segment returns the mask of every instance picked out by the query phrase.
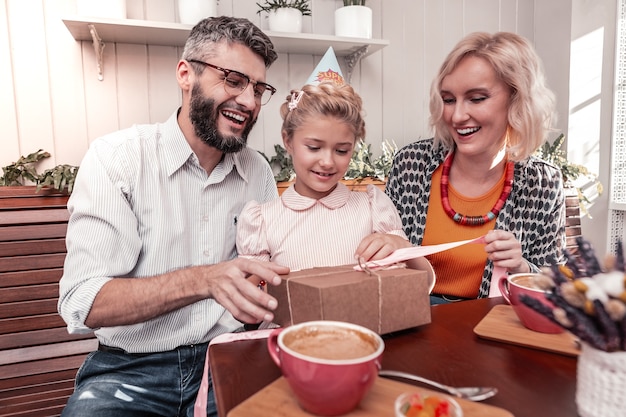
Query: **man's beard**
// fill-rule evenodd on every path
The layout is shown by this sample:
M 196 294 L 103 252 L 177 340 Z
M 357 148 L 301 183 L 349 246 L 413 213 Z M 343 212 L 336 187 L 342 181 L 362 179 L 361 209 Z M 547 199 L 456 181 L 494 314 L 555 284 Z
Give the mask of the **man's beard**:
M 227 136 L 222 135 L 218 130 L 217 125 L 217 118 L 219 114 L 215 107 L 215 100 L 210 98 L 205 98 L 201 88 L 199 84 L 195 84 L 191 91 L 190 112 L 190 120 L 194 128 L 195 134 L 205 143 L 210 146 L 215 148 L 224 153 L 231 153 L 238 152 L 246 146 L 249 133 L 257 120 L 248 119 L 247 124 L 240 136 L 231 135 Z

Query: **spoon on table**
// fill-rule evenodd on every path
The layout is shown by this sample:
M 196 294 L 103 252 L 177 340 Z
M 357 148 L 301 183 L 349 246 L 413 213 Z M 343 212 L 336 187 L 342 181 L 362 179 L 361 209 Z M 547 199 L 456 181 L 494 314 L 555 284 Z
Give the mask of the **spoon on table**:
M 399 371 L 387 370 L 379 370 L 379 376 L 390 377 L 395 377 L 407 379 L 419 382 L 438 388 L 451 394 L 457 397 L 473 401 L 482 401 L 495 395 L 499 391 L 494 387 L 452 387 L 412 374 Z

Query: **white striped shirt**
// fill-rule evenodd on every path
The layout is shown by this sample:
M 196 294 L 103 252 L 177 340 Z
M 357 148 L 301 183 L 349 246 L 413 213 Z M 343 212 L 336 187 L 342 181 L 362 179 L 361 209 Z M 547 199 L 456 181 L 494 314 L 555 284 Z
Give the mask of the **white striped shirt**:
M 59 311 L 72 333 L 91 331 L 84 323 L 98 291 L 113 277 L 131 277 L 137 279 L 161 274 L 185 267 L 217 263 L 234 258 L 237 218 L 245 203 L 251 200 L 268 201 L 278 196 L 270 167 L 259 153 L 247 148 L 236 154 L 226 154 L 210 175 L 202 168 L 179 128 L 175 113 L 164 124 L 138 125 L 100 138 L 94 142 L 84 157 L 68 208 L 71 214 L 66 239 L 68 252 L 60 285 Z M 139 324 L 96 329 L 95 333 L 101 343 L 131 352 L 166 351 L 178 346 L 205 342 L 217 335 L 234 329 L 218 322 L 226 310 L 212 299 L 207 299 Z
M 299 195 L 292 184 L 277 200 L 261 204 L 255 201 L 248 203 L 240 215 L 237 232 L 237 248 L 239 256 L 262 260 L 270 260 L 289 267 L 293 270 L 324 266 L 336 266 L 356 263 L 354 254 L 362 239 L 375 232 L 395 234 L 406 239 L 398 212 L 389 198 L 383 192 L 373 185 L 368 185 L 367 192 L 350 191 L 344 184 L 339 183 L 336 189 L 326 197 L 317 200 Z

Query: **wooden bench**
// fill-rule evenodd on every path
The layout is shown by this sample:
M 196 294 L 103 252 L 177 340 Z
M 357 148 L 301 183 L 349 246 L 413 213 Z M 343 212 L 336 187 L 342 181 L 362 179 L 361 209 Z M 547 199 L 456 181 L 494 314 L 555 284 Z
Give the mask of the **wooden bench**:
M 65 323 L 57 313 L 58 283 L 61 278 L 66 251 L 65 237 L 69 215 L 66 207 L 68 196 L 47 190 L 35 194 L 34 187 L 0 187 L 0 416 L 59 416 L 73 390 L 75 375 L 87 353 L 98 348 L 94 334 L 82 335 L 71 335 L 67 333 Z

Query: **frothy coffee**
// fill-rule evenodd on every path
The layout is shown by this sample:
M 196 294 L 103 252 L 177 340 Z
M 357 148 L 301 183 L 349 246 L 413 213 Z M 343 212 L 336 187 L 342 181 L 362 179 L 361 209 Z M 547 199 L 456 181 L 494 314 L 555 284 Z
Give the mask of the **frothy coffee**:
M 369 335 L 360 331 L 332 326 L 312 326 L 303 328 L 284 334 L 283 344 L 290 349 L 303 355 L 322 359 L 333 360 L 347 360 L 361 358 L 375 353 L 378 348 L 378 341 L 373 338 Z
M 511 283 L 512 282 L 519 286 L 533 289 L 540 290 L 541 288 L 536 284 L 534 276 L 530 275 L 521 275 L 511 279 Z

